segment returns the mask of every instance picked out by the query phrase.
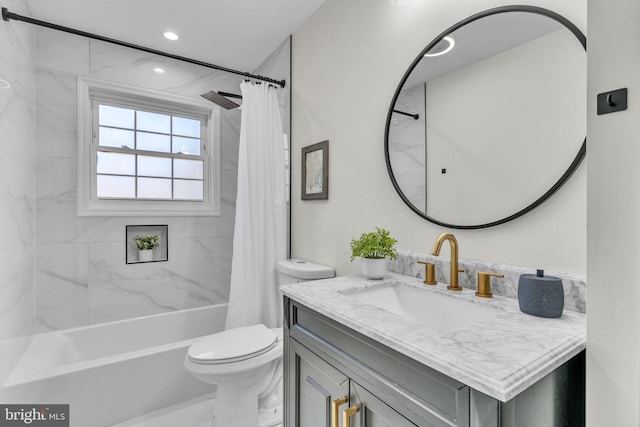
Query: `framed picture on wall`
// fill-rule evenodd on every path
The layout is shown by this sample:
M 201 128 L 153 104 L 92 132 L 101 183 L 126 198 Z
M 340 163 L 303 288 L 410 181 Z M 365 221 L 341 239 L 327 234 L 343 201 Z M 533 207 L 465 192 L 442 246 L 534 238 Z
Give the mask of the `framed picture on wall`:
M 328 199 L 329 167 L 329 141 L 327 140 L 302 148 L 302 173 L 301 196 L 301 200 L 324 200 Z

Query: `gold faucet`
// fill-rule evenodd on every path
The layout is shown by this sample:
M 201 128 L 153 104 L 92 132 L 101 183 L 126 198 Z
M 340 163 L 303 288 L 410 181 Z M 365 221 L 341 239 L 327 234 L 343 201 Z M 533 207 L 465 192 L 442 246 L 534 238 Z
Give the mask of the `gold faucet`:
M 453 234 L 446 232 L 440 235 L 435 242 L 432 251 L 432 255 L 439 256 L 442 244 L 445 240 L 450 242 L 450 246 L 451 258 L 450 283 L 447 289 L 455 291 L 461 291 L 462 289 L 458 284 L 458 272 L 463 272 L 464 270 L 458 269 L 458 247 L 456 238 Z

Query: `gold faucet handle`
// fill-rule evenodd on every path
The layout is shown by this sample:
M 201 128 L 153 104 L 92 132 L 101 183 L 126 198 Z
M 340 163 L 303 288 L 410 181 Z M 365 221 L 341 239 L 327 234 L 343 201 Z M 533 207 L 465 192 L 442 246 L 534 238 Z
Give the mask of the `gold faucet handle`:
M 504 276 L 503 274 L 499 274 L 486 272 L 478 272 L 478 291 L 476 292 L 476 296 L 486 298 L 492 298 L 492 294 L 490 288 L 490 277 L 496 277 L 503 278 Z
M 423 261 L 418 261 L 419 264 L 421 264 L 425 265 L 425 280 L 422 282 L 427 285 L 436 285 L 437 283 L 436 279 L 435 278 L 435 265 L 436 264 Z

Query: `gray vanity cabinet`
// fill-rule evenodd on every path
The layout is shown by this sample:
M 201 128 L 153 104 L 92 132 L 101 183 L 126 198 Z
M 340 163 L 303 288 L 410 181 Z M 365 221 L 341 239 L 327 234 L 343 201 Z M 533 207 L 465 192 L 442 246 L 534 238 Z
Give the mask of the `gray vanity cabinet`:
M 357 407 L 359 411 L 350 417 L 350 426 L 364 427 L 391 426 L 395 427 L 424 426 L 469 426 L 469 387 L 420 364 L 305 307 L 285 298 L 285 348 L 284 352 L 285 374 L 285 427 L 347 427 L 342 424 L 343 412 L 351 407 Z M 333 425 L 331 417 L 334 404 L 339 412 L 338 425 Z M 333 403 L 343 397 L 347 397 L 346 402 Z
M 296 394 L 296 405 L 289 405 L 289 410 L 296 412 L 291 414 L 297 422 L 289 425 L 312 427 L 331 427 L 331 405 L 333 401 L 349 394 L 349 378 L 322 359 L 294 340 L 290 340 L 288 346 L 292 361 L 290 370 L 293 374 L 289 379 L 294 381 L 293 388 Z
M 289 420 L 296 420 L 286 425 L 310 427 L 344 427 L 342 421 L 342 412 L 349 407 L 357 406 L 358 412 L 351 417 L 351 426 L 369 426 L 409 427 L 415 425 L 400 415 L 379 399 L 295 340 L 289 340 L 289 353 L 292 360 L 289 380 L 293 381 L 292 389 L 296 390 L 295 405 L 289 405 Z M 337 426 L 333 426 L 331 418 L 334 405 L 338 413 Z M 341 398 L 347 398 L 343 403 L 335 403 Z
M 577 427 L 585 425 L 584 412 L 585 395 L 584 386 L 585 357 L 583 351 L 507 402 L 497 400 L 424 365 L 286 297 L 284 301 L 285 313 L 284 325 L 285 427 L 346 427 L 342 422 L 343 412 L 353 406 L 359 410 L 350 417 L 350 426 L 359 427 L 387 426 L 392 427 L 418 426 L 443 427 Z M 331 415 L 335 401 L 345 397 L 345 402 L 339 402 L 339 423 L 333 424 Z

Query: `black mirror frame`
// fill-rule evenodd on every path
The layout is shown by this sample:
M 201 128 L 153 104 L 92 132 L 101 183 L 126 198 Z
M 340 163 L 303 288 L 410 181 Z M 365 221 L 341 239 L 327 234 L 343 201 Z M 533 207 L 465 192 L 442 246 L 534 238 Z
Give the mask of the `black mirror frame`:
M 493 8 L 473 15 L 457 23 L 442 33 L 426 46 L 413 62 L 405 73 L 398 86 L 394 95 L 389 109 L 385 128 L 384 145 L 385 159 L 388 172 L 395 190 L 407 206 L 421 217 L 437 225 L 455 229 L 481 229 L 496 226 L 511 221 L 528 213 L 546 201 L 564 185 L 573 174 L 586 156 L 586 137 L 573 161 L 560 178 L 551 188 L 535 201 L 518 212 L 499 220 L 477 225 L 463 225 L 449 224 L 431 217 L 421 211 L 409 201 L 400 188 L 392 169 L 389 153 L 389 134 L 393 110 L 404 85 L 410 75 L 426 53 L 450 33 L 472 22 L 487 16 L 508 12 L 526 12 L 539 14 L 550 18 L 560 23 L 570 30 L 586 51 L 586 37 L 572 22 L 560 15 L 547 9 L 531 6 L 516 5 Z

